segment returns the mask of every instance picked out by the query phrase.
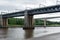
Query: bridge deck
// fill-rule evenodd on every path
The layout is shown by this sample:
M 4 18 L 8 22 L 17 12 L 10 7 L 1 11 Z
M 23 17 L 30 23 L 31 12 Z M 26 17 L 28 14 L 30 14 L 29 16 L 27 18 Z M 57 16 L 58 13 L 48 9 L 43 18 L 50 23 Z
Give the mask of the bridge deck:
M 53 6 L 41 8 L 31 9 L 32 10 L 27 10 L 27 13 L 30 15 L 43 14 L 49 13 L 60 12 L 60 5 L 57 5 Z M 26 10 L 18 12 L 10 13 L 3 15 L 3 18 L 7 18 L 20 16 L 24 16 L 24 14 Z

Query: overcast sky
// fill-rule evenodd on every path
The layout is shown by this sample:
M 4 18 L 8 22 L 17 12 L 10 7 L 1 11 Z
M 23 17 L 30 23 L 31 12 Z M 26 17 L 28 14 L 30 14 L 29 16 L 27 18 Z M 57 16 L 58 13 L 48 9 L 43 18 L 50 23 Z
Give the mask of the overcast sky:
M 11 11 L 17 9 L 22 9 L 31 8 L 29 9 L 34 8 L 38 8 L 40 3 L 41 4 L 43 4 L 40 6 L 46 5 L 44 6 L 56 5 L 56 0 L 0 0 L 0 10 L 7 10 Z
M 0 11 L 12 12 L 11 11 L 20 11 L 20 10 L 25 10 L 25 9 L 39 8 L 39 7 L 44 7 L 45 6 L 46 7 L 46 6 L 52 6 L 52 5 L 56 5 L 59 4 L 60 2 L 56 2 L 57 0 L 0 0 Z M 60 16 L 60 13 L 56 13 L 56 14 L 44 14 L 44 15 L 35 15 L 34 18 L 42 18 L 42 17 L 53 17 L 53 16 Z M 59 19 L 52 19 L 56 21 L 56 20 L 59 20 Z M 57 1 L 60 1 L 60 0 Z M 41 5 L 40 4 L 41 4 Z M 40 6 L 39 6 L 40 5 Z M 20 18 L 20 17 L 19 18 Z

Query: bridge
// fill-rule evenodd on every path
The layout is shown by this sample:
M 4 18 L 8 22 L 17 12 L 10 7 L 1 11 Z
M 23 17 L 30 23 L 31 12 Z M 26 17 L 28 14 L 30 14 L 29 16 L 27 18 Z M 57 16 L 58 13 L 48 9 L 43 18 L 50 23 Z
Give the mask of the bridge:
M 0 19 L 0 23 L 1 21 L 0 25 L 4 26 L 5 28 L 8 24 L 8 18 L 21 16 L 25 16 L 25 27 L 23 27 L 24 29 L 28 28 L 29 30 L 30 28 L 33 29 L 34 27 L 33 23 L 34 25 L 33 16 L 33 15 L 40 14 L 44 14 L 51 13 L 60 12 L 60 5 L 55 5 L 53 6 L 45 7 L 41 8 L 31 9 L 32 10 L 27 10 L 16 12 L 5 14 L 2 15 L 2 19 Z M 54 18 L 53 16 L 52 18 Z M 0 17 L 1 17 L 1 16 L 0 15 Z M 3 20 L 3 21 L 2 22 L 2 20 Z
M 4 19 L 5 18 L 16 17 L 20 16 L 24 16 L 24 13 L 27 11 L 28 15 L 32 15 L 41 14 L 52 13 L 56 12 L 60 12 L 60 5 L 54 5 L 56 6 L 51 6 L 47 7 L 39 8 L 34 9 L 21 11 L 17 12 L 10 13 L 2 15 Z

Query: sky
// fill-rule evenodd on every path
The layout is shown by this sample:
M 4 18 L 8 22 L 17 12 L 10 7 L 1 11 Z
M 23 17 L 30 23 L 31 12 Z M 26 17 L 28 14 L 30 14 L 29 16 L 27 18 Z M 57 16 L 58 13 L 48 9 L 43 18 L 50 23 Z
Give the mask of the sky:
M 43 4 L 40 6 L 46 6 L 55 5 L 56 4 L 56 0 L 0 0 L 0 10 L 7 10 L 12 11 L 16 9 L 18 9 L 23 10 L 27 8 L 27 9 L 38 8 L 40 3 L 41 4 Z
M 32 9 L 37 8 L 50 6 L 55 5 L 59 5 L 60 4 L 60 0 L 0 0 L 0 12 L 7 12 L 2 14 L 5 14 L 9 12 L 14 12 L 23 10 L 28 9 Z M 34 15 L 34 18 L 40 18 L 47 17 L 60 16 L 60 13 L 51 13 L 53 14 L 49 14 L 39 15 Z M 55 20 L 56 21 L 60 21 L 60 18 L 56 19 L 50 19 L 52 20 L 48 19 L 51 21 Z M 23 17 L 18 17 L 21 18 L 25 18 Z M 16 18 L 18 18 L 17 16 Z M 58 1 L 58 2 L 57 3 L 57 1 Z

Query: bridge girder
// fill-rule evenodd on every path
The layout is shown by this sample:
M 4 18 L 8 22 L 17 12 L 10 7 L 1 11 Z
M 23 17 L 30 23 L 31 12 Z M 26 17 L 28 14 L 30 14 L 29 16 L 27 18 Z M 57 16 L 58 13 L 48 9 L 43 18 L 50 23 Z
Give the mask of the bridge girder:
M 56 12 L 60 12 L 60 5 L 54 5 L 56 6 L 51 6 L 42 8 L 38 8 L 29 10 L 27 10 L 27 13 L 30 15 L 43 14 L 52 13 Z M 10 13 L 3 15 L 3 18 L 8 18 L 13 17 L 24 16 L 25 10 L 23 11 L 18 12 Z

